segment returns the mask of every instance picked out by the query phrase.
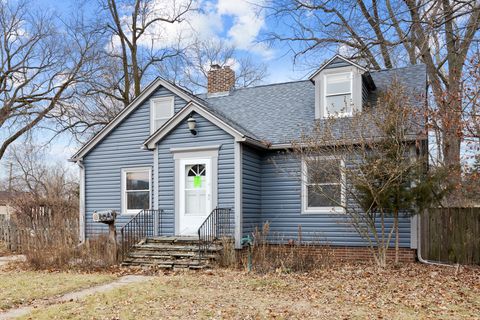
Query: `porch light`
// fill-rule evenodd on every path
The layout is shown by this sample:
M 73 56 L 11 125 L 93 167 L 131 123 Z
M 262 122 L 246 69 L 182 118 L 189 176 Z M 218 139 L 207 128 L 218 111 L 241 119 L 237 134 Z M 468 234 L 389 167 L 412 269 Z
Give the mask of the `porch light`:
M 192 135 L 196 135 L 197 134 L 196 127 L 196 121 L 193 117 L 193 114 L 191 114 L 189 118 L 187 120 L 188 127 Z

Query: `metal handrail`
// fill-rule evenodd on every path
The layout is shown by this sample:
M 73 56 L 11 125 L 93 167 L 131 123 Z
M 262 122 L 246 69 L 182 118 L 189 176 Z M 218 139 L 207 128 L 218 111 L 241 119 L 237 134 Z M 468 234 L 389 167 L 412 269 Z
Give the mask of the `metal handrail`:
M 233 237 L 231 210 L 230 208 L 215 208 L 209 215 L 199 228 L 198 230 L 199 244 L 198 254 L 200 259 L 205 253 L 208 249 L 213 243 L 215 241 L 227 237 Z
M 121 229 L 121 249 L 122 262 L 136 243 L 137 244 L 143 239 L 156 235 L 155 228 L 160 228 L 160 234 L 162 234 L 162 216 L 163 210 L 144 209 L 130 219 Z

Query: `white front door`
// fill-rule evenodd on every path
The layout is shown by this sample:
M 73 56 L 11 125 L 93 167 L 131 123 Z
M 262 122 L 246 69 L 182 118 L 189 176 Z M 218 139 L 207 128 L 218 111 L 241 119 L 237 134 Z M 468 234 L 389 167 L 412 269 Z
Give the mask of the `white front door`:
M 180 162 L 179 193 L 179 235 L 196 235 L 199 227 L 205 220 L 212 210 L 212 180 L 211 159 L 182 159 Z

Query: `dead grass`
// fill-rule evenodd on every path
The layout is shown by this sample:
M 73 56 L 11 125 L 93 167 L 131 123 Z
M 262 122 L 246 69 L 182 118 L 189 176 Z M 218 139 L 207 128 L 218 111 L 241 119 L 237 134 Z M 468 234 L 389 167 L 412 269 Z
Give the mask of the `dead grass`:
M 11 254 L 9 250 L 8 251 L 7 246 L 5 242 L 1 241 L 0 242 L 0 256 L 6 256 Z
M 113 280 L 116 276 L 104 274 L 86 274 L 58 272 L 39 272 L 14 270 L 16 271 L 0 272 L 0 311 L 8 309 L 18 305 L 28 303 L 36 299 L 42 299 L 51 297 L 78 289 L 89 287 L 93 285 Z
M 480 312 L 480 269 L 465 269 L 456 274 L 454 269 L 412 264 L 399 269 L 380 270 L 368 265 L 346 266 L 334 266 L 306 274 L 274 274 L 260 275 L 228 270 L 218 270 L 207 272 L 183 272 L 161 275 L 149 282 L 120 288 L 107 293 L 91 296 L 81 301 L 62 304 L 34 311 L 28 318 L 35 319 L 210 319 L 348 319 L 356 318 L 421 319 L 477 319 Z
M 252 270 L 258 273 L 281 272 L 287 273 L 294 272 L 308 272 L 328 266 L 331 262 L 331 253 L 327 250 L 328 246 L 320 240 L 302 243 L 303 234 L 300 226 L 297 233 L 297 239 L 285 239 L 279 235 L 271 234 L 268 222 L 263 225 L 261 229 L 256 228 L 252 240 L 251 246 L 242 253 L 241 262 L 244 269 L 248 270 L 249 258 L 251 254 Z M 312 255 L 309 249 L 316 249 L 317 254 Z
M 222 245 L 223 250 L 221 250 L 219 255 L 217 261 L 218 266 L 228 268 L 234 268 L 238 265 L 237 260 L 236 254 L 235 245 L 233 240 L 229 238 L 222 238 L 220 241 L 221 247 Z

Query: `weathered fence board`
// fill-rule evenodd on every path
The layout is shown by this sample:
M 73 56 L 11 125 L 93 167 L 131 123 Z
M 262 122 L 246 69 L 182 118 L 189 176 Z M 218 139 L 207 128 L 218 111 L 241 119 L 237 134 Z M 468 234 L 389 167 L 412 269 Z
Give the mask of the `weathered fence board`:
M 421 245 L 422 255 L 424 259 L 436 261 L 466 264 L 480 264 L 480 208 L 436 208 L 429 210 L 421 216 Z
M 21 250 L 21 244 L 19 232 L 16 226 L 12 220 L 6 218 L 6 216 L 0 216 L 0 240 L 6 244 L 6 248 L 10 251 L 17 252 Z
M 34 224 L 34 228 L 19 228 L 12 219 L 7 219 L 4 217 L 0 216 L 0 241 L 5 243 L 7 250 L 14 252 L 21 253 L 28 249 L 31 245 L 40 243 L 45 245 L 56 241 L 60 241 L 64 244 L 69 245 L 76 245 L 75 240 L 79 237 L 70 237 L 78 232 L 78 225 L 76 221 L 64 220 L 60 226 L 50 225 L 48 223 Z M 57 232 L 60 227 L 62 232 Z M 60 238 L 59 236 L 64 236 Z

